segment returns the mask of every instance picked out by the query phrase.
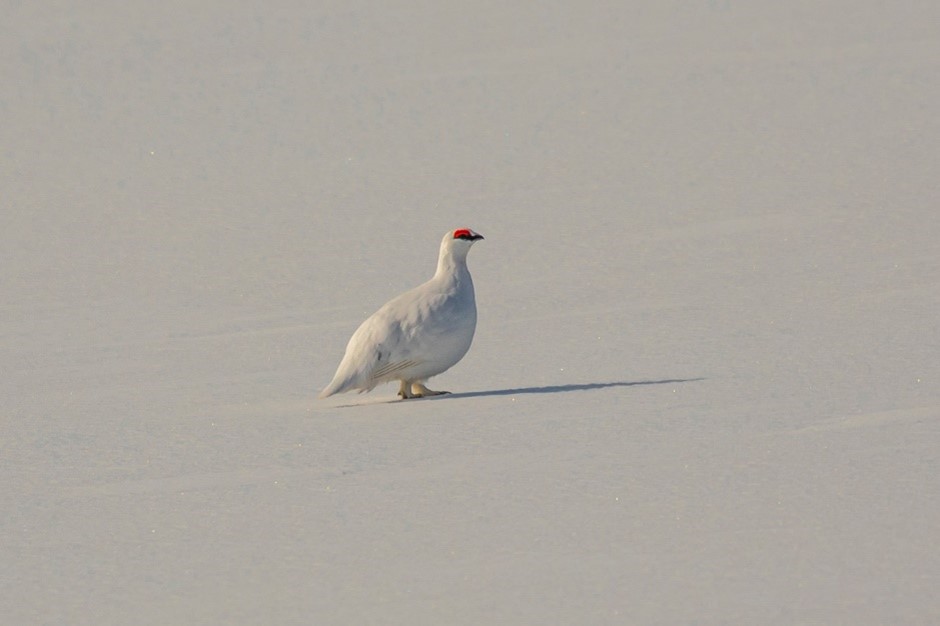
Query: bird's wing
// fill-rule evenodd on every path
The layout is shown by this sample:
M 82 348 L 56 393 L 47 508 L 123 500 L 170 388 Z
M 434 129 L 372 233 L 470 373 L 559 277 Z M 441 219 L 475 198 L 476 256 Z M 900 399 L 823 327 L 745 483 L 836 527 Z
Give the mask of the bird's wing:
M 370 380 L 373 381 L 378 382 L 382 379 L 387 379 L 393 374 L 400 371 L 414 366 L 420 363 L 420 360 L 410 359 L 400 361 L 387 363 L 373 370 L 370 374 Z

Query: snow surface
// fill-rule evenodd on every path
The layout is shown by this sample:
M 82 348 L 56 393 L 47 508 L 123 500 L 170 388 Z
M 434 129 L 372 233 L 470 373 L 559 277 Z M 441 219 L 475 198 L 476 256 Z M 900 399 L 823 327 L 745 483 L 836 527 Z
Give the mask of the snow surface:
M 0 26 L 0 396 L 2 403 L 0 450 L 0 621 L 4 624 L 861 624 L 940 623 L 940 4 L 934 0 L 611 2 L 149 2 L 8 2 Z M 469 225 L 487 237 L 470 254 L 481 321 L 469 356 L 431 385 L 456 392 L 445 398 L 393 403 L 394 386 L 317 402 L 357 324 L 390 297 L 430 277 L 443 231 Z

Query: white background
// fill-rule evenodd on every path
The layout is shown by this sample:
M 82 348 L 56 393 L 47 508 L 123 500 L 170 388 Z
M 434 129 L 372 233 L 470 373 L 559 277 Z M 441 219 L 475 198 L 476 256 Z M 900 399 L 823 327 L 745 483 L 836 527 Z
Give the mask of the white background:
M 935 0 L 611 2 L 134 2 L 7 2 L 0 26 L 0 621 L 10 624 L 652 624 L 932 623 L 940 620 L 940 60 L 940 5 Z M 465 361 L 430 383 L 454 396 L 393 404 L 395 386 L 317 401 L 356 326 L 387 299 L 431 277 L 442 233 L 465 225 L 487 236 L 469 255 L 480 309 L 476 340 Z

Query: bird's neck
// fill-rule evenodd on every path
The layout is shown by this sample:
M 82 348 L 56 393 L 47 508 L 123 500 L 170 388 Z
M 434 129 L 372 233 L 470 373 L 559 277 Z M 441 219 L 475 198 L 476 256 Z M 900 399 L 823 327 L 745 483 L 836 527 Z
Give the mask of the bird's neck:
M 459 280 L 469 275 L 465 257 L 458 257 L 452 254 L 446 253 L 442 253 L 439 258 L 437 269 L 435 275 L 435 279 L 454 279 Z

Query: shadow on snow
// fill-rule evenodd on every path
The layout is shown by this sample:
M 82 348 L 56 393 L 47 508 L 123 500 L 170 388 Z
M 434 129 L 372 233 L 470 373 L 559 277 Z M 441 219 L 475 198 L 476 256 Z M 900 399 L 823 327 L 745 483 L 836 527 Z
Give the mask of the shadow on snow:
M 675 384 L 705 380 L 702 376 L 697 378 L 653 380 L 643 381 L 628 381 L 561 385 L 499 389 L 470 392 L 448 393 L 442 395 L 404 400 L 397 398 L 382 398 L 335 406 L 334 408 L 351 408 L 377 404 L 397 403 L 402 402 L 437 401 L 449 399 L 458 399 L 493 396 L 506 396 L 528 394 L 543 394 L 594 390 L 615 387 L 626 387 L 652 385 Z
M 542 394 L 592 390 L 615 387 L 626 387 L 652 385 L 675 384 L 705 380 L 703 377 L 684 379 L 672 379 L 641 381 L 630 381 L 576 384 L 501 389 L 470 392 L 462 392 L 432 397 L 427 399 L 467 398 L 491 396 L 499 396 L 529 394 Z

